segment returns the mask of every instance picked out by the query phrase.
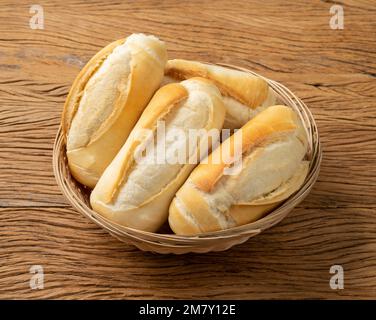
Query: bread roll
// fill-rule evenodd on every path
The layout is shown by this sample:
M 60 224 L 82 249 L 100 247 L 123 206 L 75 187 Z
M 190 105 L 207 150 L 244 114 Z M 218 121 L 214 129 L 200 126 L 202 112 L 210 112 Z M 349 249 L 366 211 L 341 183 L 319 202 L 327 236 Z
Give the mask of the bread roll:
M 185 183 L 178 191 L 169 208 L 169 223 L 174 233 L 182 235 L 189 235 L 221 230 L 241 225 L 257 220 L 297 190 L 303 183 L 308 171 L 308 162 L 304 160 L 307 149 L 307 140 L 306 133 L 297 115 L 291 108 L 284 106 L 272 106 L 263 111 L 225 141 L 195 168 Z M 238 152 L 242 161 L 231 175 L 227 172 L 233 166 Z
M 90 201 L 93 209 L 104 216 L 121 225 L 145 231 L 156 231 L 163 223 L 167 221 L 169 205 L 176 192 L 186 179 L 199 160 L 210 144 L 209 138 L 218 139 L 219 136 L 202 135 L 202 139 L 189 140 L 189 130 L 203 130 L 206 134 L 212 129 L 218 130 L 222 128 L 225 114 L 225 110 L 221 96 L 216 86 L 206 79 L 193 78 L 179 83 L 168 84 L 157 91 L 139 120 L 125 144 L 103 174 L 91 194 Z M 160 124 L 164 124 L 164 134 L 159 135 Z M 143 154 L 147 147 L 154 147 L 153 151 Z M 179 153 L 184 155 L 179 160 L 175 157 Z M 165 159 L 157 159 L 165 153 Z M 190 144 L 191 148 L 184 154 Z M 138 159 L 137 155 L 144 155 Z M 177 136 L 177 132 L 182 133 Z
M 71 173 L 79 182 L 92 188 L 111 161 L 124 143 L 139 117 L 152 96 L 159 86 L 163 78 L 163 72 L 167 58 L 165 44 L 155 37 L 141 34 L 133 34 L 126 39 L 115 41 L 97 53 L 80 72 L 73 84 L 64 107 L 62 125 L 66 140 L 68 162 Z
M 197 76 L 203 77 L 209 79 L 215 83 L 223 96 L 226 109 L 226 115 L 224 124 L 224 128 L 231 129 L 238 129 L 246 123 L 258 113 L 267 107 L 276 104 L 276 96 L 272 89 L 270 89 L 267 82 L 261 78 L 244 72 L 214 65 L 179 59 L 168 60 L 166 65 L 164 82 L 166 83 L 174 80 L 182 80 Z

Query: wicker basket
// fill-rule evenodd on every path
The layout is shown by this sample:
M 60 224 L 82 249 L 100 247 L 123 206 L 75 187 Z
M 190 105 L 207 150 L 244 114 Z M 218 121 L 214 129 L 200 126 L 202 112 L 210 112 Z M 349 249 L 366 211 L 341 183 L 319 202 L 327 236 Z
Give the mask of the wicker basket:
M 317 128 L 313 116 L 305 104 L 288 89 L 277 82 L 261 76 L 249 70 L 229 65 L 222 64 L 220 65 L 251 73 L 265 79 L 277 95 L 280 102 L 295 109 L 300 116 L 307 132 L 309 145 L 307 158 L 310 162 L 309 172 L 302 187 L 279 206 L 263 218 L 255 222 L 226 230 L 208 233 L 197 236 L 181 236 L 165 233 L 150 233 L 125 227 L 112 222 L 92 210 L 89 203 L 90 190 L 76 182 L 69 172 L 67 162 L 65 142 L 60 127 L 55 141 L 53 153 L 53 168 L 57 182 L 66 198 L 78 211 L 103 228 L 120 240 L 134 245 L 144 251 L 149 251 L 166 254 L 168 253 L 181 254 L 192 252 L 199 253 L 204 253 L 212 251 L 222 251 L 241 243 L 269 228 L 281 221 L 288 213 L 306 197 L 317 178 L 322 155 Z

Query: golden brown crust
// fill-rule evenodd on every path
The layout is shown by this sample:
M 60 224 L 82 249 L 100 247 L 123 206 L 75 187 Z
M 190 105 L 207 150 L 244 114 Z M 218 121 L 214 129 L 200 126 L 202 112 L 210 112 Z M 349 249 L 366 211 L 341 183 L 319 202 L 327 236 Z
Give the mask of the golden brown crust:
M 174 233 L 182 235 L 187 235 L 198 234 L 202 232 L 195 224 L 188 222 L 186 216 L 182 214 L 182 213 L 177 207 L 176 203 L 176 199 L 174 199 L 171 204 L 169 208 L 169 219 L 168 217 L 170 227 Z
M 184 100 L 187 98 L 188 94 L 187 90 L 181 85 L 177 83 L 172 83 L 160 88 L 155 94 L 147 107 L 141 116 L 134 129 L 135 132 L 140 129 L 154 129 L 157 120 L 161 119 Z M 138 137 L 131 135 L 130 139 L 126 142 L 128 146 L 126 156 L 119 169 L 118 174 L 112 181 L 112 185 L 107 188 L 103 198 L 105 203 L 110 203 L 115 198 L 120 187 L 126 178 L 131 167 L 134 161 L 133 157 L 135 150 L 142 142 Z
M 78 107 L 85 87 L 88 81 L 99 68 L 102 64 L 104 60 L 108 57 L 117 46 L 122 45 L 125 41 L 125 39 L 120 39 L 111 43 L 102 49 L 92 57 L 89 61 L 79 73 L 72 85 L 64 105 L 61 124 L 64 136 L 66 138 L 68 134 L 70 126 Z
M 225 168 L 230 166 L 234 162 L 235 156 L 239 151 L 243 154 L 250 151 L 253 148 L 271 138 L 284 132 L 288 132 L 296 129 L 296 116 L 294 111 L 289 107 L 279 105 L 270 107 L 251 120 L 239 130 L 226 140 L 215 150 L 210 154 L 205 162 L 200 164 L 192 173 L 190 178 L 198 188 L 205 192 L 210 192 L 222 175 Z M 217 159 L 222 160 L 217 162 Z
M 142 35 L 132 35 L 125 40 L 123 39 L 116 41 L 103 49 L 90 60 L 77 77 L 67 98 L 63 115 L 62 123 L 64 132 L 67 139 L 67 150 L 68 164 L 74 177 L 80 182 L 88 187 L 93 188 L 105 169 L 113 159 L 124 143 L 150 99 L 159 86 L 162 80 L 164 66 L 167 58 L 164 44 L 154 37 Z M 79 118 L 78 123 L 74 122 L 75 115 L 79 107 L 81 97 L 89 80 L 95 73 L 104 61 L 117 46 L 124 44 L 124 40 L 128 42 L 130 57 L 125 63 L 129 64 L 130 73 L 120 79 L 113 92 L 102 92 L 101 94 L 108 94 L 114 96 L 114 101 L 105 107 L 111 110 L 110 114 L 102 120 L 99 113 L 96 130 L 88 136 L 79 134 L 86 131 L 88 124 L 83 117 Z M 70 140 L 76 142 L 72 145 L 68 144 Z M 72 122 L 75 126 L 75 130 L 70 127 Z
M 154 126 L 157 119 L 163 118 L 175 107 L 189 96 L 185 87 L 178 83 L 171 83 L 159 89 L 153 97 L 148 106 L 140 118 L 138 124 L 137 122 L 136 128 L 145 128 L 152 129 Z
M 198 225 L 203 226 L 210 226 L 213 230 L 218 229 L 222 229 L 217 219 L 213 216 L 212 211 L 207 202 L 203 198 L 199 190 L 190 184 L 186 183 L 177 193 L 177 197 L 185 208 L 190 208 L 189 212 Z
M 213 128 L 220 130 L 223 124 L 225 113 L 225 109 L 218 90 L 212 83 L 208 86 L 208 80 L 199 79 L 204 83 L 199 85 L 191 80 L 181 84 L 170 84 L 159 89 L 147 106 L 126 142 L 101 177 L 91 194 L 90 199 L 91 206 L 95 211 L 117 223 L 126 226 L 152 232 L 156 231 L 168 218 L 169 206 L 178 189 L 186 180 L 188 176 L 195 166 L 194 162 L 182 165 L 178 174 L 166 184 L 161 183 L 161 189 L 143 198 L 135 205 L 130 206 L 118 196 L 119 192 L 123 192 L 127 178 L 134 168 L 136 169 L 134 154 L 137 145 L 144 142 L 150 132 L 156 128 L 157 121 L 164 119 L 174 108 L 182 105 L 190 93 L 198 89 L 206 93 L 209 99 L 202 99 L 201 95 L 193 94 L 191 103 L 205 103 L 208 114 L 208 118 L 204 129 L 208 131 Z M 199 154 L 200 148 L 206 145 L 197 144 L 197 153 Z M 133 191 L 138 191 L 133 184 Z M 149 129 L 146 133 L 144 129 Z
M 257 221 L 262 218 L 272 210 L 278 206 L 281 202 L 277 202 L 269 204 L 255 206 L 245 205 L 234 205 L 230 208 L 229 213 L 238 226 Z
M 305 149 L 304 138 L 300 131 L 301 123 L 293 109 L 280 105 L 270 107 L 259 114 L 224 142 L 196 167 L 182 187 L 178 190 L 170 208 L 169 222 L 173 231 L 178 234 L 190 235 L 220 230 L 253 222 L 263 217 L 300 188 L 306 178 L 309 167 L 309 162 L 303 160 Z M 234 159 L 235 150 L 241 150 L 240 155 L 247 160 L 242 165 L 250 166 L 256 165 L 245 169 L 257 169 L 257 161 L 251 161 L 267 150 L 266 146 L 283 141 L 285 136 L 293 141 L 299 150 L 298 158 L 292 157 L 291 175 L 282 180 L 278 180 L 278 173 L 276 173 L 278 183 L 274 191 L 267 190 L 261 185 L 261 189 L 257 190 L 258 180 L 263 180 L 263 176 L 251 175 L 254 179 L 250 187 L 245 180 L 237 180 L 240 176 L 233 178 L 226 187 L 226 180 L 222 180 L 225 168 L 229 166 Z M 248 195 L 237 196 L 237 181 L 243 184 L 238 186 L 247 190 L 255 189 L 254 196 L 248 201 L 238 199 L 248 199 Z M 277 171 L 279 167 L 279 157 L 275 158 Z M 222 184 L 215 188 L 220 178 Z M 269 163 L 272 167 L 275 163 Z
M 245 105 L 253 109 L 261 105 L 265 100 L 268 94 L 268 85 L 266 81 L 259 77 L 243 72 L 209 64 L 180 59 L 174 59 L 167 62 L 165 70 L 165 75 L 180 80 L 187 79 L 193 77 L 202 77 L 210 80 L 214 82 L 224 96 L 228 96 L 233 98 Z

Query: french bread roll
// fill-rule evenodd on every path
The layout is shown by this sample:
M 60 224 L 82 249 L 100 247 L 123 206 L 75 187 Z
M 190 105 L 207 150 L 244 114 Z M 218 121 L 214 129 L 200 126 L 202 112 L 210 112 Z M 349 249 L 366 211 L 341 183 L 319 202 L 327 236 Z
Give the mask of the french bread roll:
M 136 229 L 154 232 L 167 221 L 169 205 L 176 192 L 202 157 L 207 156 L 207 150 L 215 140 L 219 140 L 219 135 L 210 135 L 210 130 L 215 129 L 217 134 L 222 127 L 225 114 L 225 110 L 220 93 L 216 86 L 206 79 L 198 78 L 193 78 L 182 82 L 169 84 L 157 91 L 141 116 L 135 127 L 124 145 L 103 174 L 91 194 L 90 201 L 92 208 L 97 212 L 118 224 Z M 190 139 L 189 130 L 200 130 L 208 134 L 203 134 L 197 139 Z M 164 134 L 159 135 L 160 124 L 164 124 Z M 152 152 L 144 153 L 150 146 L 154 148 Z M 177 160 L 176 154 L 184 155 Z M 161 159 L 157 159 L 162 155 L 166 156 Z
M 89 187 L 93 188 L 101 175 L 120 149 L 152 96 L 161 83 L 167 56 L 165 45 L 155 37 L 142 34 L 133 34 L 126 39 L 115 41 L 98 52 L 81 71 L 74 82 L 65 103 L 62 120 L 62 126 L 66 141 L 68 164 L 72 175 L 81 183 Z
M 303 183 L 308 171 L 308 162 L 304 160 L 307 150 L 307 136 L 300 120 L 295 112 L 289 107 L 277 105 L 268 108 L 257 115 L 239 130 L 226 140 L 195 168 L 186 181 L 176 194 L 169 208 L 169 225 L 176 234 L 185 235 L 190 235 L 226 229 L 252 222 L 260 218 L 296 191 Z M 228 170 L 237 168 L 230 175 Z
M 167 62 L 165 71 L 164 84 L 176 80 L 182 80 L 197 76 L 209 79 L 215 83 L 223 96 L 224 102 L 226 109 L 226 115 L 224 124 L 224 128 L 229 129 L 238 129 L 246 123 L 258 113 L 268 107 L 276 104 L 276 95 L 265 80 L 261 78 L 248 73 L 219 66 L 181 59 L 174 59 Z

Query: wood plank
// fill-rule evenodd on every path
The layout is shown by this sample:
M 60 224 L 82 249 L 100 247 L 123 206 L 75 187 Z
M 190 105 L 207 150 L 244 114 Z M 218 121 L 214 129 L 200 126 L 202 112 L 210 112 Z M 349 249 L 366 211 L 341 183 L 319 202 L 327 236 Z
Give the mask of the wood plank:
M 331 30 L 329 26 L 331 3 L 304 1 L 298 6 L 293 2 L 284 4 L 276 15 L 277 2 L 243 1 L 239 0 L 230 2 L 221 0 L 214 6 L 209 2 L 194 1 L 190 4 L 167 1 L 157 6 L 148 1 L 125 1 L 118 3 L 89 5 L 85 2 L 55 1 L 44 3 L 46 26 L 44 30 L 32 30 L 28 27 L 28 3 L 3 5 L 1 13 L 4 22 L 0 27 L 0 43 L 8 49 L 1 55 L 9 61 L 15 57 L 31 54 L 47 68 L 63 61 L 55 55 L 62 52 L 67 63 L 83 63 L 76 56 L 85 55 L 86 60 L 105 44 L 133 32 L 139 31 L 156 34 L 166 41 L 171 56 L 229 62 L 249 66 L 258 71 L 266 69 L 275 72 L 301 73 L 312 72 L 312 65 L 317 73 L 339 72 L 375 74 L 374 58 L 375 54 L 370 44 L 371 36 L 376 28 L 372 18 L 375 11 L 370 2 L 365 2 L 364 6 L 369 6 L 368 11 L 358 4 L 345 6 L 346 13 L 346 28 L 342 30 Z M 16 67 L 17 63 L 8 63 L 6 67 Z M 52 61 L 45 61 L 47 56 Z
M 17 208 L 0 210 L 2 220 L 0 244 L 1 248 L 0 257 L 3 262 L 1 266 L 0 298 L 9 297 L 38 298 L 141 298 L 215 298 L 219 299 L 232 298 L 347 298 L 351 297 L 372 298 L 376 293 L 376 243 L 374 210 L 361 208 L 325 209 L 297 209 L 277 226 L 243 244 L 223 253 L 211 253 L 204 256 L 196 254 L 179 256 L 144 253 L 115 239 L 73 210 L 60 208 L 50 209 Z M 341 264 L 345 271 L 345 289 L 337 291 L 329 287 L 329 268 L 335 264 Z M 33 290 L 29 289 L 30 265 L 43 265 L 45 273 L 45 290 Z
M 375 234 L 376 186 L 376 45 L 373 38 L 376 31 L 374 0 L 335 1 L 345 8 L 345 30 L 333 30 L 329 28 L 330 8 L 334 1 L 266 1 L 259 0 L 243 1 L 197 1 L 181 2 L 172 0 L 102 1 L 65 0 L 39 1 L 45 11 L 45 30 L 29 29 L 29 1 L 0 0 L 0 165 L 0 298 L 219 298 L 335 298 L 376 298 L 376 238 Z M 170 58 L 182 58 L 234 64 L 251 69 L 286 85 L 307 103 L 317 120 L 324 152 L 320 176 L 310 195 L 291 215 L 274 228 L 224 253 L 212 253 L 205 255 L 164 256 L 141 252 L 136 248 L 120 242 L 77 213 L 62 196 L 53 177 L 51 160 L 52 146 L 66 95 L 74 78 L 91 56 L 108 43 L 134 32 L 152 33 L 166 41 Z M 45 290 L 31 290 L 29 286 L 29 267 L 37 263 L 45 267 Z M 336 291 L 329 288 L 329 267 L 334 264 L 343 265 L 345 272 L 345 289 Z

